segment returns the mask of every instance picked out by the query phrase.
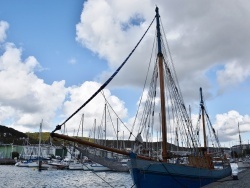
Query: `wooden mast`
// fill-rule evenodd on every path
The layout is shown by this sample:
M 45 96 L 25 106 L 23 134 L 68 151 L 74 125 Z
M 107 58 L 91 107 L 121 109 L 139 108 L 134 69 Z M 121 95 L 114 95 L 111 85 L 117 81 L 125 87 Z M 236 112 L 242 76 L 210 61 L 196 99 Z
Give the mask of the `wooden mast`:
M 208 150 L 207 149 L 207 145 L 206 134 L 205 119 L 205 115 L 204 112 L 205 114 L 204 104 L 202 92 L 202 88 L 200 88 L 200 94 L 201 100 L 200 104 L 202 112 L 202 118 L 203 130 L 204 144 L 204 151 Z
M 164 80 L 163 63 L 163 56 L 161 48 L 161 37 L 159 15 L 158 8 L 157 6 L 155 10 L 156 12 L 156 24 L 157 32 L 158 50 L 158 55 L 157 53 L 158 61 L 159 77 L 160 85 L 160 89 L 161 107 L 161 114 L 162 132 L 162 157 L 163 161 L 167 161 L 167 136 L 166 119 L 165 100 Z

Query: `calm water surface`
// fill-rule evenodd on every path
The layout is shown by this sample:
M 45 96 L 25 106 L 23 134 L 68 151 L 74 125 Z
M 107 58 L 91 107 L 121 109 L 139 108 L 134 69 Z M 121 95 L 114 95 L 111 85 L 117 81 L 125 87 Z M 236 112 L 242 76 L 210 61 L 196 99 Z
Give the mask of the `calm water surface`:
M 0 187 L 3 188 L 58 188 L 56 187 L 65 188 L 85 187 L 92 188 L 112 187 L 121 188 L 128 188 L 133 186 L 133 182 L 129 173 L 107 172 L 96 172 L 96 173 L 89 171 L 83 171 L 61 170 L 45 170 L 39 171 L 34 168 L 19 167 L 8 165 L 0 165 Z
M 82 187 L 91 188 L 116 187 L 114 188 L 129 188 L 133 187 L 133 183 L 131 177 L 129 173 L 107 172 L 97 172 L 95 173 L 90 171 L 86 171 L 58 170 L 45 170 L 39 171 L 35 168 L 19 167 L 8 165 L 0 165 L 0 188 L 58 188 L 56 187 L 65 188 L 73 188 L 77 187 L 82 188 Z M 232 169 L 233 171 L 238 169 L 236 164 L 231 163 Z

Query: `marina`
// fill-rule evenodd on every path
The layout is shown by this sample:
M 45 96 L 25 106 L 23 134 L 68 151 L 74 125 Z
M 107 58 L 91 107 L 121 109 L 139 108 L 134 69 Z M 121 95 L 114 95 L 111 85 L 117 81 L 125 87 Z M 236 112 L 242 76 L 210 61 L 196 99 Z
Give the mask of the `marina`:
M 34 86 L 27 84 L 23 87 L 22 82 L 14 92 L 5 88 L 2 95 L 7 97 L 5 101 L 2 96 L 0 135 L 0 188 L 72 188 L 76 187 L 97 188 L 109 187 L 118 188 L 250 188 L 250 171 L 249 116 L 235 106 L 222 102 L 219 97 L 227 93 L 234 92 L 233 80 L 237 80 L 233 70 L 242 63 L 239 56 L 236 60 L 215 58 L 211 64 L 212 58 L 205 60 L 203 56 L 211 56 L 215 53 L 226 55 L 224 51 L 219 53 L 215 42 L 208 48 L 210 33 L 213 29 L 209 29 L 207 36 L 195 37 L 206 30 L 200 30 L 201 24 L 179 23 L 187 27 L 175 27 L 176 22 L 171 22 L 169 15 L 184 18 L 181 14 L 170 13 L 168 6 L 159 5 L 138 7 L 121 12 L 119 6 L 111 9 L 112 3 L 107 1 L 103 4 L 92 1 L 84 1 L 80 21 L 77 19 L 75 41 L 91 52 L 107 65 L 106 70 L 98 63 L 94 66 L 89 55 L 83 62 L 92 62 L 87 72 L 95 72 L 95 76 L 85 80 L 85 69 L 81 69 L 83 78 L 76 83 L 77 72 L 69 74 L 75 85 L 68 84 L 67 80 L 50 82 L 55 89 L 51 89 L 45 81 L 39 77 L 35 70 L 39 63 L 37 59 L 28 57 L 22 63 L 21 56 L 21 49 L 17 49 L 13 43 L 9 48 L 16 48 L 16 58 L 10 58 L 8 46 L 0 57 L 0 74 L 10 67 L 14 67 L 11 76 L 7 74 L 6 78 L 18 75 L 17 67 L 25 72 L 17 80 L 24 80 L 26 74 L 37 82 Z M 9 24 L 0 20 L 0 42 L 4 44 Z M 77 67 L 80 62 L 76 54 L 69 60 L 71 65 Z M 249 81 L 250 68 L 244 79 L 238 79 L 238 85 L 245 79 Z M 98 19 L 100 10 L 104 10 L 102 17 L 111 19 Z M 200 51 L 207 44 L 197 45 L 203 40 L 207 40 L 208 46 Z M 241 67 L 237 71 L 239 76 L 247 67 Z M 14 93 L 13 100 L 8 99 L 9 93 Z M 30 91 L 22 95 L 20 88 Z M 190 53 L 192 41 L 197 41 Z M 203 78 L 212 76 L 213 81 L 209 81 Z M 232 103 L 232 96 L 225 98 Z M 206 23 L 201 19 L 203 23 L 215 26 L 217 24 Z M 19 105 L 16 112 L 14 103 Z M 219 27 L 215 30 L 227 31 Z M 110 11 L 112 15 L 104 15 Z M 227 92 L 229 86 L 233 89 Z M 20 93 L 22 97 L 16 100 Z M 67 68 L 60 65 L 55 67 Z M 206 54 L 199 54 L 204 50 Z M 52 104 L 47 104 L 48 99 Z M 92 10 L 98 10 L 98 14 Z M 61 75 L 63 71 L 57 71 Z

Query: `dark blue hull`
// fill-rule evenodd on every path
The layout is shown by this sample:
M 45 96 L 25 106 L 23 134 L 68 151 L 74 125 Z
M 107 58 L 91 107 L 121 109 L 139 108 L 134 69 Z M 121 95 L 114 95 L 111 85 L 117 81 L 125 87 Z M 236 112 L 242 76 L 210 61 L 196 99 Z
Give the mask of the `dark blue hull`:
M 222 169 L 210 169 L 198 168 L 189 166 L 174 164 L 157 162 L 142 160 L 131 158 L 131 160 L 128 164 L 134 183 L 137 188 L 145 188 L 149 187 L 150 188 L 164 187 L 179 188 L 177 187 L 184 188 L 182 187 L 198 188 L 208 184 L 216 181 L 220 179 L 231 175 L 231 169 L 230 165 Z

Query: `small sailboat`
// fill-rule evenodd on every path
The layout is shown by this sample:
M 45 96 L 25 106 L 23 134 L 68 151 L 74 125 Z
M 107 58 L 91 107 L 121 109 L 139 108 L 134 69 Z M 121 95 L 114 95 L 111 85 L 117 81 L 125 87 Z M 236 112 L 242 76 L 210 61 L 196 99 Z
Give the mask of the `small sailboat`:
M 127 61 L 146 33 L 144 35 L 130 54 L 122 64 L 108 80 L 75 112 L 52 132 L 50 136 L 100 149 L 128 156 L 129 160 L 127 164 L 134 183 L 137 188 L 166 187 L 188 187 L 192 188 L 201 187 L 217 180 L 231 175 L 231 169 L 230 164 L 224 156 L 220 146 L 218 138 L 215 133 L 214 129 L 210 127 L 215 137 L 215 141 L 218 147 L 212 154 L 208 149 L 206 138 L 207 136 L 205 126 L 205 116 L 208 116 L 204 106 L 202 92 L 201 93 L 201 103 L 200 103 L 202 115 L 204 145 L 200 144 L 185 106 L 177 80 L 173 66 L 171 55 L 169 52 L 168 44 L 163 45 L 163 35 L 161 34 L 159 8 L 155 8 L 156 15 L 152 21 L 156 20 L 156 31 L 157 51 L 155 63 L 153 70 L 153 74 L 148 92 L 148 99 L 145 103 L 145 106 L 141 120 L 141 128 L 135 140 L 135 145 L 133 151 L 121 150 L 117 148 L 113 148 L 64 135 L 55 133 L 55 131 L 60 130 L 63 125 L 87 104 L 104 88 L 105 88 Z M 146 145 L 142 138 L 146 134 L 146 140 L 148 135 L 154 135 L 149 132 L 154 127 L 150 126 L 155 122 L 155 116 L 156 112 L 150 107 L 155 107 L 157 102 L 155 98 L 157 88 L 159 88 L 159 97 L 160 111 L 159 115 L 160 119 L 159 124 L 161 128 L 161 143 L 160 151 L 156 151 L 152 143 Z M 178 143 L 180 138 L 183 140 L 181 148 L 177 143 L 175 154 L 171 149 L 168 135 L 176 134 Z M 223 163 L 222 168 L 215 168 L 213 162 L 216 156 Z M 169 128 L 170 124 L 174 124 L 176 127 Z M 167 106 L 171 110 L 165 110 Z M 179 132 L 178 135 L 174 132 Z M 157 84 L 159 80 L 159 87 Z M 165 86 L 168 86 L 167 90 Z
M 111 171 L 111 169 L 107 167 L 102 165 L 95 162 L 91 162 L 93 163 L 83 163 L 83 170 L 87 170 L 87 171 L 89 170 L 97 172 L 110 171 Z
M 61 169 L 68 169 L 70 163 L 70 159 L 66 158 L 62 160 L 52 160 L 49 162 L 48 163 L 48 164 L 50 168 Z
M 69 164 L 68 169 L 71 170 L 83 170 L 83 164 L 81 162 L 77 161 L 74 160 L 74 162 Z
M 17 162 L 15 165 L 15 166 L 20 167 L 38 167 L 40 169 L 45 169 L 49 168 L 49 165 L 48 164 L 43 162 L 42 154 L 41 150 L 41 146 L 42 132 L 42 126 L 43 120 L 40 124 L 39 134 L 39 138 L 38 153 L 36 160 L 32 159 L 31 156 L 32 156 L 31 154 L 30 159 L 22 161 Z
M 15 166 L 20 167 L 38 167 L 38 163 L 36 161 L 30 160 L 22 160 L 24 161 L 19 161 L 15 163 Z

